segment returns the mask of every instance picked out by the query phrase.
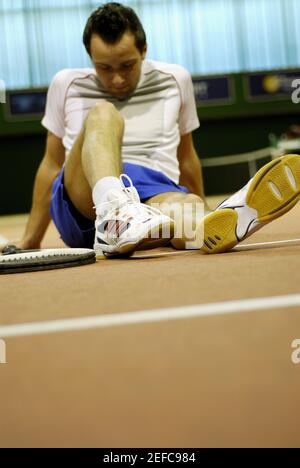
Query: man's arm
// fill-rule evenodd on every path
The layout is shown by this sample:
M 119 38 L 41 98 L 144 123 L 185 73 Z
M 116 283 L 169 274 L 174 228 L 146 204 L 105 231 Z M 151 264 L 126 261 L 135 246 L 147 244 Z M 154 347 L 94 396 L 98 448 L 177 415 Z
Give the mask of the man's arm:
M 59 173 L 65 160 L 65 150 L 61 139 L 48 131 L 46 150 L 44 157 L 40 165 L 35 179 L 33 195 L 33 201 L 31 211 L 24 235 L 22 239 L 17 245 L 19 247 L 23 249 L 30 249 L 39 248 L 51 219 L 49 211 L 50 207 L 52 188 L 52 184 Z
M 201 165 L 200 160 L 195 149 L 193 141 L 192 133 L 189 133 L 181 137 L 181 141 L 177 153 L 180 169 L 180 185 L 183 185 L 187 187 L 191 193 L 198 195 L 206 203 L 204 188 L 202 169 Z

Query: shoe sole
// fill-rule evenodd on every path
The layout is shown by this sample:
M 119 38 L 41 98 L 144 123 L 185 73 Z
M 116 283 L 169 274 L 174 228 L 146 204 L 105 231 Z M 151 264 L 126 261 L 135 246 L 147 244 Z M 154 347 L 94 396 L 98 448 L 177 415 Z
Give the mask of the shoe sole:
M 108 257 L 116 257 L 125 256 L 130 257 L 135 251 L 140 250 L 148 250 L 160 247 L 167 245 L 174 236 L 175 228 L 174 223 L 165 223 L 158 226 L 155 230 L 152 228 L 146 233 L 145 237 L 138 241 L 133 241 L 125 243 L 119 246 L 117 252 L 108 252 L 100 251 L 101 247 L 95 246 L 94 249 L 96 253 L 96 257 L 100 259 L 104 255 Z M 171 235 L 167 237 L 163 235 L 167 232 Z
M 246 200 L 246 204 L 257 211 L 258 215 L 257 219 L 261 224 L 241 240 L 243 240 L 266 224 L 272 221 L 286 213 L 296 205 L 300 198 L 300 155 L 286 155 L 271 162 L 260 169 L 253 179 L 248 189 Z M 238 214 L 234 209 L 226 208 L 214 212 L 203 219 L 203 224 L 199 227 L 204 230 L 204 243 L 200 250 L 209 254 L 226 252 L 231 249 L 240 242 L 236 234 L 238 219 Z

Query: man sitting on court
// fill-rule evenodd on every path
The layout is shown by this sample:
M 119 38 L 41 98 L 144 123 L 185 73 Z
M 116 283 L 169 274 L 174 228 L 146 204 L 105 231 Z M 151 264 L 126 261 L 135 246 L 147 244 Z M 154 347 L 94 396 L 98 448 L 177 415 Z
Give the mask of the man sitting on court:
M 180 236 L 176 235 L 177 225 L 195 221 L 197 208 L 205 203 L 201 166 L 193 144 L 192 133 L 199 125 L 191 75 L 181 66 L 146 60 L 147 45 L 145 32 L 136 14 L 132 9 L 117 3 L 108 3 L 97 9 L 89 18 L 84 33 L 84 44 L 95 68 L 63 70 L 54 77 L 49 89 L 45 116 L 42 122 L 48 131 L 46 152 L 36 176 L 32 208 L 25 234 L 19 246 L 25 249 L 39 247 L 50 220 L 49 210 L 63 240 L 68 246 L 94 248 L 97 253 L 123 254 L 132 252 L 138 248 L 151 248 L 171 241 L 174 247 L 185 249 L 188 239 L 183 228 Z M 198 247 L 207 252 L 220 252 L 228 250 L 251 233 L 290 209 L 298 201 L 300 192 L 300 156 L 291 155 L 269 163 L 240 191 L 194 225 L 192 241 L 198 242 Z M 177 217 L 170 214 L 170 206 L 176 206 L 182 215 L 179 222 Z M 204 228 L 204 245 L 198 233 Z M 183 209 L 184 205 L 191 207 L 186 215 Z M 174 237 L 174 217 L 177 224 Z M 159 203 L 159 209 L 152 206 Z

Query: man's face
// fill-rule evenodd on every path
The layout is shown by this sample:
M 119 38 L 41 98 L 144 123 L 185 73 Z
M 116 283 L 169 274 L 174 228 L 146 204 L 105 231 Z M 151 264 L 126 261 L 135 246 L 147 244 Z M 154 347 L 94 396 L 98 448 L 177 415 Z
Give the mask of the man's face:
M 97 73 L 102 85 L 108 93 L 119 100 L 123 100 L 127 98 L 133 93 L 137 86 L 141 75 L 142 62 L 146 55 L 146 48 L 143 54 L 136 48 L 134 36 L 130 33 L 126 32 L 118 43 L 112 45 L 104 42 L 97 34 L 93 34 L 91 41 L 91 57 Z

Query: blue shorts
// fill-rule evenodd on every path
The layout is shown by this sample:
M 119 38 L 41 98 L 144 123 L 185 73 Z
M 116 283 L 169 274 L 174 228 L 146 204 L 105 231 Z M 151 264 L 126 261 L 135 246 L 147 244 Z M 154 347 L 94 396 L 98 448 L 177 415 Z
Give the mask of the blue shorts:
M 95 231 L 94 221 L 85 218 L 74 206 L 69 198 L 64 186 L 64 167 L 61 172 L 54 182 L 50 210 L 51 216 L 65 244 L 72 248 L 93 248 L 94 243 Z M 123 166 L 123 170 L 131 179 L 140 196 L 142 203 L 150 198 L 161 193 L 172 192 L 177 192 L 188 193 L 188 188 L 177 185 L 162 173 L 145 167 L 133 164 L 125 163 Z M 125 186 L 130 184 L 124 179 Z

